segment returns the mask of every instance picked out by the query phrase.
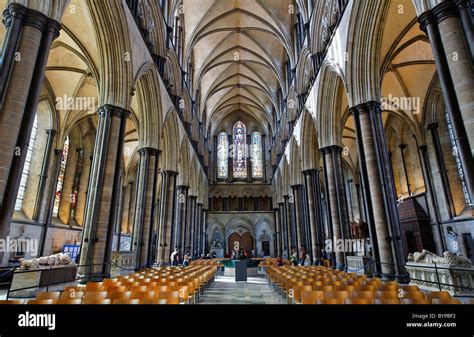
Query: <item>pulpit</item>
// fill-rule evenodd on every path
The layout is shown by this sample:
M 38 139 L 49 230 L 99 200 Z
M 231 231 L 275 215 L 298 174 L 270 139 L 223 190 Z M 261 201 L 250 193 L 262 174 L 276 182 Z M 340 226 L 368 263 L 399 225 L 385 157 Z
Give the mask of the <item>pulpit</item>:
M 235 282 L 247 282 L 247 260 L 236 260 L 234 261 L 235 269 Z

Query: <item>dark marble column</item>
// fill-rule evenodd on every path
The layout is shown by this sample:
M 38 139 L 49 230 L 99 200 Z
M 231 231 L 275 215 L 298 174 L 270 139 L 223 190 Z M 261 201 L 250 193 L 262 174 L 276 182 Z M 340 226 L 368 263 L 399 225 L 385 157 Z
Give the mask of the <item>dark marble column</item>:
M 385 279 L 392 279 L 395 273 L 399 276 L 403 271 L 404 260 L 400 229 L 393 177 L 383 125 L 380 106 L 379 102 L 368 102 L 351 109 L 357 122 L 357 137 L 363 152 L 361 154 L 361 172 L 367 173 L 367 181 L 372 210 L 378 250 L 381 266 L 381 276 Z
M 448 18 L 452 18 L 452 11 L 447 10 L 445 14 L 442 9 L 450 4 L 441 6 L 435 13 L 428 11 L 419 16 L 420 27 L 429 37 L 435 63 L 447 111 L 450 118 L 461 163 L 464 173 L 464 178 L 468 192 L 472 201 L 474 197 L 474 164 L 471 146 L 474 141 L 469 139 L 474 137 L 474 117 L 472 117 L 472 108 L 473 100 L 468 98 L 472 93 L 472 89 L 473 85 L 465 85 L 465 81 L 473 82 L 472 76 L 467 75 L 472 73 L 472 65 L 469 73 L 461 69 L 466 66 L 466 60 L 461 60 L 462 55 L 458 54 L 459 62 L 448 61 L 446 51 L 454 46 L 444 49 L 440 27 L 440 22 Z M 444 22 L 445 27 L 442 30 L 449 30 L 451 19 Z M 453 63 L 453 68 L 448 64 L 449 62 Z M 455 82 L 459 89 L 455 90 Z M 454 31 L 456 31 L 455 27 L 451 27 Z M 454 39 L 463 38 L 459 36 Z M 449 2 L 444 2 L 441 4 L 446 4 Z M 461 104 L 464 109 L 461 109 Z
M 156 246 L 157 250 L 156 257 L 157 263 L 161 265 L 169 265 L 170 261 L 171 248 L 171 242 L 173 227 L 173 217 L 175 205 L 176 179 L 178 173 L 173 171 L 164 171 L 161 173 L 162 177 L 162 182 L 160 194 L 160 208 L 158 228 L 157 242 Z
M 280 234 L 281 236 L 280 227 L 279 210 L 278 208 L 274 208 L 273 211 L 274 211 L 275 225 L 275 236 L 276 246 L 275 244 L 276 252 L 276 256 L 281 256 L 280 241 Z
M 138 152 L 140 156 L 137 175 L 138 177 L 137 182 L 138 186 L 135 207 L 134 233 L 138 233 L 134 237 L 133 247 L 136 253 L 136 269 L 138 270 L 150 266 L 150 257 L 151 237 L 154 215 L 154 201 L 156 197 L 156 184 L 159 150 L 147 147 L 139 150 Z
M 0 107 L 2 106 L 6 90 L 14 63 L 15 59 L 15 54 L 17 50 L 23 28 L 23 22 L 28 10 L 26 7 L 16 3 L 10 3 L 3 13 L 3 21 L 6 29 L 2 52 L 1 56 L 2 64 L 0 68 Z
M 288 195 L 283 197 L 284 199 L 284 206 L 285 226 L 285 236 L 286 243 L 288 250 L 289 256 L 291 255 L 292 245 L 292 224 L 291 215 L 290 200 L 290 196 Z
M 7 34 L 2 56 L 2 64 L 0 72 L 3 80 L 0 85 L 0 134 L 2 138 L 0 145 L 0 237 L 7 237 L 24 166 L 31 134 L 35 118 L 37 106 L 43 82 L 50 49 L 53 40 L 59 35 L 60 25 L 57 21 L 50 19 L 39 12 L 27 9 L 20 5 L 13 3 L 8 6 L 5 14 L 10 25 L 7 29 Z M 20 55 L 21 59 L 15 62 L 16 52 Z M 3 252 L 0 252 L 0 265 L 3 258 Z M 13 48 L 7 51 L 5 47 Z
M 126 122 L 130 112 L 122 108 L 109 105 L 105 105 L 98 109 L 98 123 L 88 190 L 84 220 L 84 226 L 80 257 L 80 264 L 89 266 L 80 268 L 79 273 L 87 280 L 91 278 L 101 278 L 109 275 L 110 265 L 110 255 L 112 247 L 112 239 L 117 204 L 117 199 L 120 194 L 120 177 L 123 161 L 122 157 L 125 134 Z
M 470 52 L 471 60 L 472 61 L 474 57 L 474 33 L 473 22 L 471 16 L 470 9 L 468 5 L 468 0 L 454 0 L 461 22 L 464 32 L 464 34 L 469 51 Z
M 207 237 L 206 233 L 207 229 L 207 223 L 208 209 L 204 208 L 203 207 L 202 222 L 202 234 L 201 232 L 202 240 L 202 245 L 201 249 L 204 254 L 208 253 L 207 252 Z
M 178 246 L 179 251 L 183 253 L 184 247 L 185 249 L 184 243 L 186 228 L 186 210 L 189 187 L 190 186 L 182 185 L 177 186 L 176 202 L 175 223 L 174 227 L 175 227 L 173 242 L 172 246 Z
M 195 196 L 190 196 L 190 223 L 189 221 L 190 229 L 190 242 L 189 240 L 190 253 L 193 258 L 195 258 L 195 238 L 197 234 L 196 231 L 196 225 L 197 197 Z
M 296 248 L 299 256 L 301 249 L 303 248 L 307 249 L 305 237 L 304 233 L 303 218 L 303 199 L 302 197 L 303 185 L 299 184 L 297 185 L 291 186 L 293 194 L 294 216 L 295 221 L 296 237 Z
M 317 185 L 319 179 L 317 170 L 312 169 L 302 172 L 304 173 L 308 207 L 308 214 L 309 224 L 311 236 L 311 248 L 311 255 L 314 261 L 320 261 L 320 252 L 323 247 L 324 238 L 323 238 L 321 230 L 323 229 L 324 225 L 322 222 L 322 216 L 319 211 L 320 199 L 320 192 L 319 188 L 316 188 L 316 183 Z
M 325 173 L 327 178 L 328 201 L 331 221 L 332 237 L 330 237 L 334 251 L 335 249 L 336 269 L 342 270 L 345 266 L 345 259 L 346 253 L 344 249 L 337 249 L 340 244 L 338 245 L 339 240 L 349 239 L 348 235 L 349 221 L 347 211 L 347 204 L 342 172 L 342 167 L 341 156 L 342 148 L 338 146 L 331 146 L 321 149 L 324 156 L 323 160 Z
M 284 211 L 284 204 L 285 203 L 281 202 L 277 204 L 279 205 L 278 206 L 279 225 L 279 229 L 280 227 L 278 241 L 279 239 L 280 253 L 282 257 L 285 250 L 286 248 L 287 250 L 287 243 L 285 239 L 286 235 L 286 227 Z
M 197 220 L 196 218 L 197 224 L 196 243 L 197 257 L 200 257 L 202 253 L 204 253 L 202 250 L 202 225 L 203 215 L 202 211 L 203 205 L 202 203 L 197 203 Z
M 252 176 L 252 169 L 251 150 L 251 135 L 247 135 L 246 140 L 246 153 L 247 173 L 247 182 L 250 183 L 253 181 Z
M 186 203 L 185 224 L 184 242 L 183 247 L 183 252 L 189 251 L 191 254 L 191 249 L 192 227 L 192 199 L 190 195 L 188 195 Z

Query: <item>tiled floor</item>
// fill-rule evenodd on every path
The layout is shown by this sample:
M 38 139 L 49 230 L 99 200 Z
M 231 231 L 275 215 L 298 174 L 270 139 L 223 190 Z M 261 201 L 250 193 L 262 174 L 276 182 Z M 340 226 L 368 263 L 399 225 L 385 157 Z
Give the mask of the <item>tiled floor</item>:
M 212 285 L 206 289 L 200 300 L 196 303 L 201 304 L 283 304 L 283 303 L 279 296 L 272 291 L 267 279 L 263 276 L 257 277 L 250 277 L 247 279 L 247 283 L 235 283 L 234 277 L 218 275 Z

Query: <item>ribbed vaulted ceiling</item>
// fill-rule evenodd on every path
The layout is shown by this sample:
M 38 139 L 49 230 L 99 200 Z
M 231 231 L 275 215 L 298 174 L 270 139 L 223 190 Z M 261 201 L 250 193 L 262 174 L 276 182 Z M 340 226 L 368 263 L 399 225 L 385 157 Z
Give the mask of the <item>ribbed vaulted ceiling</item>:
M 279 110 L 278 103 L 278 91 L 284 87 L 283 71 L 288 55 L 292 55 L 291 38 L 292 16 L 292 0 L 184 0 L 183 8 L 185 24 L 186 60 L 192 60 L 194 67 L 194 79 L 193 88 L 200 91 L 200 116 L 206 115 L 206 130 L 212 134 L 223 119 L 235 112 L 244 112 L 254 117 L 264 128 L 274 124 L 275 113 Z

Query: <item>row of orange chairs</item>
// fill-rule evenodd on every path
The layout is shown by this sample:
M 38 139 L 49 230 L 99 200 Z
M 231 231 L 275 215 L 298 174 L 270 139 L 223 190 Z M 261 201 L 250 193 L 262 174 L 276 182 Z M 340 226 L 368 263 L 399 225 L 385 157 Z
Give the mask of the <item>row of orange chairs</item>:
M 307 304 L 380 304 L 462 304 L 459 300 L 451 298 L 450 293 L 445 291 L 437 292 L 430 292 L 426 295 L 415 285 L 402 285 L 395 281 L 383 282 L 378 278 L 368 278 L 364 275 L 334 270 L 319 266 L 304 267 L 300 266 L 285 266 L 281 267 L 267 267 L 267 274 L 270 284 L 279 294 L 288 299 L 288 303 Z
M 213 281 L 217 267 L 208 265 L 192 267 L 166 267 L 154 269 L 148 269 L 132 274 L 106 279 L 100 282 L 89 282 L 84 286 L 70 286 L 65 288 L 63 292 L 40 292 L 35 299 L 27 301 L 27 304 L 171 304 L 194 303 L 196 298 L 202 293 L 205 286 Z M 16 300 L 0 302 L 0 304 L 18 304 L 23 302 Z

